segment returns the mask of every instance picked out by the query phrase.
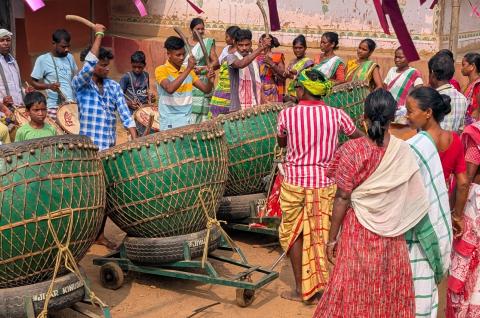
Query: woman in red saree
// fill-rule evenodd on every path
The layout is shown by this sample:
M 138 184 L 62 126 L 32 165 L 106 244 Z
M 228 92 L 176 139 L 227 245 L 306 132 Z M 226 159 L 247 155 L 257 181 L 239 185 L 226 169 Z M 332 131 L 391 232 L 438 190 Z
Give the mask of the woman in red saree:
M 388 129 L 390 123 L 394 118 L 396 104 L 391 94 L 383 88 L 370 93 L 365 102 L 365 120 L 368 136 L 349 141 L 337 152 L 329 173 L 336 180 L 337 188 L 327 249 L 328 259 L 335 264 L 331 278 L 315 312 L 314 318 L 359 317 L 385 317 L 415 318 L 415 301 L 412 275 L 407 247 L 403 233 L 414 226 L 426 215 L 429 205 L 426 198 L 426 191 L 414 156 L 407 143 L 389 134 Z
M 480 221 L 480 190 L 478 169 L 480 165 L 480 122 L 477 122 L 466 127 L 462 136 L 462 141 L 465 147 L 465 159 L 467 163 L 467 175 L 471 185 L 467 203 L 465 207 L 463 219 L 464 229 L 462 237 L 455 240 L 453 244 L 452 263 L 450 269 L 450 275 L 448 280 L 447 301 L 447 318 L 480 318 Z
M 464 57 L 462 61 L 462 67 L 461 71 L 464 76 L 468 77 L 469 83 L 465 90 L 464 94 L 469 104 L 465 118 L 465 125 L 469 125 L 479 120 L 480 120 L 480 54 L 476 53 L 467 53 Z

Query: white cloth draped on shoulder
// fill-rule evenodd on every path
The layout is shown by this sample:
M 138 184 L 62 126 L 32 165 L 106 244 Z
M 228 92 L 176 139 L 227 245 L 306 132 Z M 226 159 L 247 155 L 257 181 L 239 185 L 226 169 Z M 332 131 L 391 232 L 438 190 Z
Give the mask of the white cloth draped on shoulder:
M 407 143 L 391 135 L 386 152 L 375 172 L 351 193 L 351 204 L 360 223 L 369 230 L 381 236 L 388 237 L 395 237 L 403 234 L 413 227 L 428 213 L 429 205 L 427 194 L 415 156 Z

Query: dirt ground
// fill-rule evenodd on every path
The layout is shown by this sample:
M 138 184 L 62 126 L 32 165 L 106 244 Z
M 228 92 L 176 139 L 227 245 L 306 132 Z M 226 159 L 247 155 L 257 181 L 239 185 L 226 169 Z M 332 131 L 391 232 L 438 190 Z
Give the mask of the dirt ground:
M 85 270 L 91 283 L 92 288 L 96 295 L 110 306 L 112 318 L 214 318 L 218 317 L 233 318 L 263 318 L 268 317 L 279 318 L 312 317 L 316 306 L 309 306 L 301 303 L 284 300 L 279 296 L 281 292 L 292 286 L 294 281 L 289 261 L 285 257 L 275 269 L 281 274 L 279 278 L 257 291 L 254 302 L 250 307 L 244 308 L 238 307 L 235 300 L 235 289 L 231 287 L 205 284 L 196 282 L 136 273 L 130 273 L 125 277 L 125 281 L 122 287 L 115 291 L 103 288 L 100 283 L 99 267 L 93 265 L 92 260 L 108 253 L 107 249 L 102 246 L 94 245 L 86 256 L 80 263 Z M 231 236 L 238 244 L 251 264 L 269 267 L 282 254 L 280 246 L 271 244 L 276 242 L 276 238 L 250 233 L 234 231 L 230 232 Z M 119 244 L 122 240 L 125 234 L 109 220 L 106 227 L 106 236 Z M 74 312 L 70 308 L 52 315 L 52 318 L 80 318 L 85 317 Z M 439 318 L 443 318 L 445 293 L 445 287 L 443 283 L 440 287 L 440 300 Z M 226 275 L 235 273 L 233 268 L 218 263 L 214 263 L 216 269 L 221 273 Z M 82 304 L 81 307 L 99 314 L 102 312 L 91 306 Z M 197 309 L 214 304 L 216 305 L 195 314 Z
M 99 267 L 92 265 L 92 259 L 107 254 L 108 250 L 102 246 L 94 245 L 80 264 L 86 271 L 94 292 L 111 307 L 112 318 L 187 318 L 243 317 L 256 318 L 273 317 L 277 318 L 312 317 L 316 307 L 285 300 L 279 296 L 282 291 L 288 289 L 294 282 L 290 265 L 288 259 L 283 259 L 278 265 L 276 269 L 280 273 L 280 277 L 268 285 L 257 291 L 255 300 L 251 306 L 247 308 L 238 307 L 235 300 L 235 288 L 182 280 L 135 273 L 131 273 L 126 276 L 124 284 L 120 289 L 114 291 L 103 288 L 100 284 Z M 275 242 L 275 238 L 250 233 L 238 232 L 230 232 L 231 236 L 239 245 L 251 264 L 269 267 L 282 254 L 280 246 L 260 246 L 265 244 L 270 245 Z M 118 228 L 109 221 L 107 225 L 107 237 L 121 243 L 124 235 Z M 83 317 L 67 308 L 61 312 L 53 314 L 52 318 L 78 318 Z M 216 269 L 224 274 L 231 274 L 235 273 L 231 267 L 215 263 Z M 192 316 L 196 309 L 213 304 L 220 303 Z M 81 307 L 100 314 L 100 310 L 82 303 Z

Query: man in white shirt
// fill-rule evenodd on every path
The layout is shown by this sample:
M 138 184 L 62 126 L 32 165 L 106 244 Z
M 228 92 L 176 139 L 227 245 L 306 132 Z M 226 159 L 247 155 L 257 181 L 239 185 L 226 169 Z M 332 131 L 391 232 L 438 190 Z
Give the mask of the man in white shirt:
M 451 112 L 445 116 L 444 120 L 439 125 L 444 129 L 453 131 L 459 133 L 463 132 L 465 115 L 468 105 L 466 97 L 451 85 L 450 83 L 455 71 L 453 60 L 446 54 L 436 54 L 428 61 L 429 75 L 429 85 L 434 88 L 441 94 L 448 95 L 451 99 Z

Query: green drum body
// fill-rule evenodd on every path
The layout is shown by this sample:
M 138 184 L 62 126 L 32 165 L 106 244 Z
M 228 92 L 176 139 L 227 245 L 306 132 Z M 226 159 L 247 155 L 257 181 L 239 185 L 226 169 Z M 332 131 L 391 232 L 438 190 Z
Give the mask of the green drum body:
M 264 192 L 264 186 L 262 179 L 271 173 L 274 159 L 274 152 L 277 136 L 277 120 L 280 111 L 287 106 L 283 104 L 269 104 L 255 107 L 226 115 L 219 116 L 217 120 L 221 122 L 225 131 L 226 138 L 228 145 L 228 177 L 225 195 L 229 196 L 236 195 L 243 195 Z
M 192 125 L 165 131 L 137 139 L 131 142 L 116 146 L 101 153 L 107 182 L 107 214 L 117 225 L 131 237 L 145 237 L 150 238 L 176 236 L 197 232 L 206 228 L 208 216 L 213 218 L 220 199 L 223 195 L 227 176 L 227 150 L 222 127 L 213 121 L 196 125 Z
M 332 92 L 332 93 L 323 98 L 325 104 L 329 106 L 343 109 L 351 118 L 354 121 L 358 128 L 362 129 L 361 124 L 362 116 L 364 112 L 364 102 L 370 91 L 367 82 L 361 81 L 354 81 L 334 86 Z M 348 137 L 342 134 L 339 141 L 342 143 L 348 140 Z
M 87 137 L 72 135 L 63 135 L 0 146 L 0 289 L 14 287 L 41 282 L 52 277 L 56 256 L 58 251 L 55 236 L 63 246 L 69 242 L 68 247 L 78 262 L 93 243 L 100 229 L 104 217 L 105 201 L 105 184 L 102 165 L 98 155 L 97 148 Z

